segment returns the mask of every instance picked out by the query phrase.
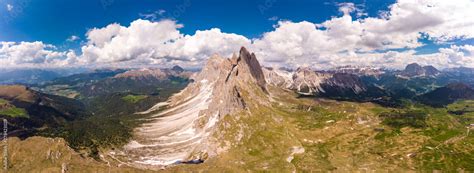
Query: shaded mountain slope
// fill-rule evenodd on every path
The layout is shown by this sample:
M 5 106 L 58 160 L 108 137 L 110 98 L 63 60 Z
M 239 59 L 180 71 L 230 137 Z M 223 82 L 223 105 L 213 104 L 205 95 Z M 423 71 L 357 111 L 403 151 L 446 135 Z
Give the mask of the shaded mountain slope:
M 451 83 L 453 84 L 448 84 L 447 86 L 439 88 L 431 92 L 416 97 L 416 101 L 417 100 L 425 104 L 438 107 L 443 106 L 445 106 L 458 100 L 465 100 L 474 99 L 474 89 L 471 87 L 463 83 Z
M 0 86 L 0 98 L 8 102 L 8 104 L 12 105 L 17 108 L 25 111 L 25 116 L 18 117 L 14 117 L 6 115 L 0 115 L 9 121 L 9 125 L 10 135 L 14 136 L 25 137 L 32 135 L 40 131 L 50 128 L 55 128 L 64 124 L 69 121 L 71 121 L 89 115 L 82 103 L 76 100 L 63 97 L 45 94 L 31 90 L 24 86 L 16 85 L 10 85 L 8 86 Z

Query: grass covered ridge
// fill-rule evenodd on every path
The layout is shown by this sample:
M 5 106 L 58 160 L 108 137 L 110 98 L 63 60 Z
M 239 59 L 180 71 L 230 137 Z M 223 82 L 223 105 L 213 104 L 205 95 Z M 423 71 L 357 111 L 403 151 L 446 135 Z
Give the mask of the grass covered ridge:
M 125 101 L 126 101 L 130 103 L 136 103 L 148 97 L 145 95 L 134 95 L 128 94 L 130 95 L 127 95 L 121 98 Z
M 180 171 L 192 171 L 199 170 L 233 172 L 251 171 L 264 172 L 319 172 L 336 171 L 340 172 L 375 171 L 382 171 L 403 172 L 410 171 L 431 172 L 435 170 L 448 171 L 474 171 L 474 134 L 466 135 L 466 126 L 470 123 L 474 123 L 472 113 L 465 113 L 461 116 L 449 112 L 463 108 L 473 106 L 471 101 L 458 102 L 445 108 L 434 108 L 422 105 L 416 105 L 408 103 L 403 108 L 390 108 L 370 103 L 343 102 L 330 100 L 305 98 L 297 98 L 291 93 L 274 88 L 270 88 L 272 105 L 255 107 L 235 115 L 228 115 L 220 122 L 219 133 L 214 134 L 216 139 L 227 151 L 198 165 L 182 165 L 166 170 L 171 172 Z M 305 148 L 303 153 L 293 153 L 293 148 Z
M 10 104 L 7 100 L 1 99 L 0 100 L 0 115 L 3 115 L 8 116 L 14 118 L 20 117 L 25 118 L 29 118 L 29 116 L 26 110 L 22 108 L 18 108 L 13 105 Z

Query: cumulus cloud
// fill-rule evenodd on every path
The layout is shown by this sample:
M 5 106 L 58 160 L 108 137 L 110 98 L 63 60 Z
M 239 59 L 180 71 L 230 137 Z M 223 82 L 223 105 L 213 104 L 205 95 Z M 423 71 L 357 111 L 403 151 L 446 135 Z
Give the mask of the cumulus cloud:
M 320 23 L 281 21 L 276 25 L 275 30 L 264 34 L 262 38 L 256 40 L 253 46 L 257 51 L 257 55 L 266 62 L 288 64 L 292 65 L 313 64 L 332 66 L 347 62 L 357 63 L 360 59 L 370 57 L 381 57 L 373 59 L 379 61 L 375 64 L 386 63 L 387 55 L 375 52 L 397 49 L 413 49 L 424 45 L 418 40 L 425 35 L 430 39 L 436 42 L 442 42 L 462 38 L 474 38 L 474 18 L 468 16 L 474 16 L 474 2 L 469 0 L 451 1 L 423 0 L 400 0 L 389 7 L 389 11 L 383 13 L 377 17 L 369 17 L 361 19 L 353 19 L 350 14 L 356 12 L 358 8 L 352 3 L 343 3 L 337 4 L 342 15 Z M 390 65 L 398 67 L 413 60 L 409 58 L 419 58 L 423 55 L 417 56 L 412 53 L 403 52 L 399 60 L 391 60 L 400 63 Z M 445 54 L 440 53 L 423 56 L 431 58 L 447 58 Z M 360 64 L 364 64 L 363 60 Z
M 193 34 L 184 34 L 179 30 L 184 26 L 172 20 L 165 20 L 155 21 L 156 16 L 163 15 L 166 11 L 158 11 L 153 13 L 155 18 L 148 20 L 138 19 L 125 26 L 115 23 L 99 28 L 94 28 L 88 31 L 85 36 L 85 43 L 77 54 L 73 51 L 56 51 L 54 46 L 45 44 L 41 42 L 23 42 L 19 43 L 3 42 L 0 54 L 0 64 L 25 64 L 72 65 L 113 66 L 168 65 L 179 64 L 185 66 L 201 66 L 207 58 L 216 53 L 225 56 L 229 56 L 243 45 L 256 53 L 258 58 L 266 65 L 304 66 L 313 66 L 319 68 L 327 68 L 343 65 L 383 65 L 389 68 L 403 68 L 407 63 L 416 62 L 423 64 L 431 64 L 437 67 L 468 66 L 474 67 L 474 45 L 456 45 L 439 49 L 437 53 L 419 55 L 413 50 L 424 45 L 419 38 L 426 38 L 440 44 L 459 39 L 474 39 L 474 2 L 470 0 L 447 1 L 429 0 L 400 0 L 390 6 L 388 11 L 382 12 L 379 16 L 359 18 L 365 14 L 363 6 L 350 3 L 342 3 L 336 4 L 341 14 L 323 22 L 315 23 L 304 21 L 299 22 L 285 21 L 280 20 L 274 27 L 274 31 L 263 33 L 261 37 L 250 39 L 237 34 L 223 32 L 218 28 L 197 31 Z M 75 40 L 79 37 L 71 36 L 68 40 Z
M 446 57 L 447 61 L 450 65 L 459 66 L 473 66 L 474 62 L 474 46 L 472 45 L 461 45 L 463 46 L 452 45 L 451 47 L 447 48 L 440 48 L 439 50 L 439 54 L 440 54 L 445 57 Z
M 13 67 L 49 67 L 67 65 L 62 62 L 68 58 L 66 56 L 67 52 L 56 51 L 55 46 L 47 44 L 41 43 L 43 42 L 22 42 L 18 43 L 12 42 L 0 42 L 1 47 L 0 50 L 0 63 L 4 68 Z
M 355 3 L 340 3 L 338 4 L 339 8 L 339 11 L 343 13 L 344 15 L 348 15 L 352 12 L 356 10 L 356 8 L 354 4 Z
M 171 20 L 163 20 L 158 22 L 154 22 L 139 19 L 133 22 L 127 27 L 116 24 L 112 24 L 102 28 L 94 28 L 87 33 L 87 44 L 81 48 L 83 53 L 79 59 L 92 63 L 98 62 L 101 63 L 112 63 L 128 61 L 143 62 L 155 64 L 176 61 L 183 61 L 187 62 L 202 61 L 216 53 L 223 55 L 228 55 L 237 50 L 241 46 L 249 45 L 251 41 L 241 35 L 224 33 L 219 29 L 215 28 L 208 30 L 198 31 L 193 35 L 183 35 L 178 29 L 183 26 Z

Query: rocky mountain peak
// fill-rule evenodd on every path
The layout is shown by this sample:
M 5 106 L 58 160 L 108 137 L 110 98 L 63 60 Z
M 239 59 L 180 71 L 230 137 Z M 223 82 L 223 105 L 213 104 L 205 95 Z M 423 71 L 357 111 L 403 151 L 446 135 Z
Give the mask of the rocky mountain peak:
M 218 55 L 211 56 L 208 61 L 200 73 L 195 76 L 194 82 L 189 84 L 183 91 L 171 97 L 169 101 L 165 103 L 158 103 L 157 108 L 161 105 L 168 105 L 168 108 L 152 118 L 149 122 L 138 129 L 147 129 L 150 127 L 159 127 L 145 132 L 138 130 L 137 138 L 126 146 L 126 151 L 135 163 L 140 163 L 140 165 L 146 165 L 150 163 L 157 165 L 165 165 L 174 163 L 178 160 L 183 162 L 203 159 L 215 156 L 220 151 L 218 143 L 209 137 L 217 131 L 217 124 L 222 120 L 224 116 L 235 116 L 240 111 L 246 111 L 253 107 L 257 107 L 261 105 L 269 105 L 267 95 L 265 78 L 261 67 L 254 53 L 249 53 L 243 46 L 239 52 L 238 56 L 234 54 L 232 58 L 224 58 Z M 149 154 L 150 149 L 156 153 L 153 157 L 140 157 Z M 140 149 L 147 146 L 152 146 L 145 151 Z M 157 139 L 153 137 L 165 135 L 162 139 Z M 146 112 L 153 112 L 155 107 Z
M 428 66 L 424 66 L 423 69 L 425 70 L 425 74 L 428 75 L 432 76 L 437 75 L 441 72 L 440 71 L 434 67 L 430 65 Z
M 426 76 L 430 77 L 438 75 L 440 73 L 435 67 L 431 66 L 423 66 L 423 67 L 416 63 L 410 63 L 412 64 L 408 64 L 405 69 L 401 72 L 401 75 L 407 77 L 424 77 Z
M 298 67 L 296 70 L 296 72 L 308 72 L 313 70 L 309 67 Z
M 265 88 L 265 84 L 266 84 L 264 75 L 262 69 L 262 68 L 256 57 L 254 53 L 249 53 L 247 49 L 244 47 L 242 47 L 239 52 L 240 52 L 239 57 L 235 57 L 235 53 L 234 56 L 231 60 L 233 66 L 239 66 L 239 71 L 240 69 L 243 73 L 248 72 L 252 75 L 251 76 L 261 88 Z
M 423 71 L 423 67 L 416 63 L 410 63 L 412 64 L 408 64 L 405 69 L 405 72 L 410 73 L 417 73 L 417 74 L 422 72 Z
M 181 67 L 177 65 L 174 66 L 170 69 L 172 70 L 179 73 L 184 72 L 184 69 Z

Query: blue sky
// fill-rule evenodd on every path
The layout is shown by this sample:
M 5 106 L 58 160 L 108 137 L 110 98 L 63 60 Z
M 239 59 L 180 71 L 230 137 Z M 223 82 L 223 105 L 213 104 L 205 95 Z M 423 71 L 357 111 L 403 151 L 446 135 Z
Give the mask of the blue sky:
M 241 46 L 248 46 L 264 64 L 272 66 L 311 66 L 315 68 L 329 68 L 340 65 L 366 65 L 402 68 L 406 63 L 417 62 L 424 64 L 431 64 L 441 68 L 461 66 L 474 66 L 474 11 L 474 1 L 470 0 L 447 1 L 439 0 L 414 1 L 410 0 L 360 0 L 354 1 L 332 0 L 323 1 L 309 0 L 290 1 L 284 0 L 140 0 L 0 0 L 0 64 L 4 67 L 41 67 L 94 66 L 105 64 L 112 66 L 120 66 L 125 64 L 135 66 L 152 65 L 165 66 L 180 64 L 187 66 L 201 66 L 208 57 L 215 53 L 226 56 L 234 52 Z
M 182 33 L 192 34 L 197 30 L 203 30 L 215 27 L 219 28 L 224 32 L 236 33 L 250 38 L 259 37 L 262 33 L 271 31 L 276 21 L 268 19 L 284 19 L 294 21 L 309 21 L 317 23 L 327 20 L 339 13 L 337 3 L 346 1 L 323 1 L 305 0 L 301 1 L 279 0 L 247 0 L 233 1 L 211 0 L 140 0 L 136 1 L 118 0 L 83 0 L 79 1 L 67 0 L 4 0 L 0 2 L 4 8 L 0 10 L 3 18 L 0 29 L 0 41 L 35 41 L 40 40 L 47 43 L 58 45 L 63 44 L 66 39 L 72 35 L 83 37 L 87 30 L 96 27 L 102 27 L 112 23 L 127 25 L 138 18 L 144 18 L 139 14 L 149 14 L 161 10 L 166 11 L 161 18 L 172 18 L 183 24 Z M 368 15 L 375 16 L 382 10 L 387 10 L 388 6 L 395 1 L 383 0 L 369 0 L 367 1 L 352 1 L 356 4 L 364 5 Z M 9 13 L 5 7 L 7 3 L 13 5 L 13 14 Z

